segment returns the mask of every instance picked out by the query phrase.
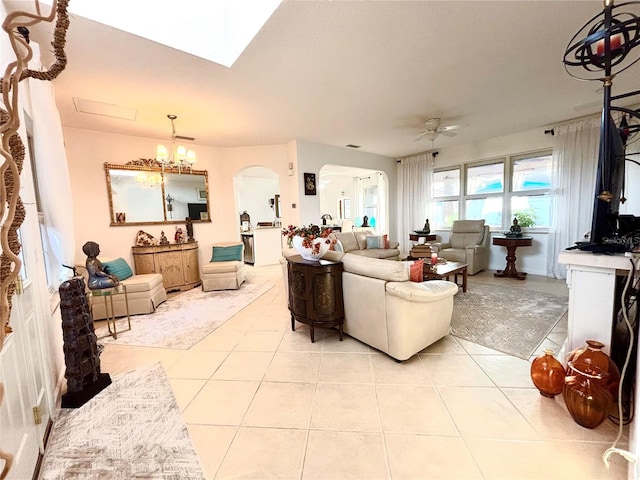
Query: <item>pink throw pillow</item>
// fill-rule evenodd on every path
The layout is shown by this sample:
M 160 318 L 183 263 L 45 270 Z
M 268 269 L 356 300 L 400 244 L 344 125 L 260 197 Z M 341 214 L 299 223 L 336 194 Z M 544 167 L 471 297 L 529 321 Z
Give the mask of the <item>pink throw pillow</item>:
M 415 282 L 423 282 L 423 258 L 415 261 L 410 265 L 410 269 L 409 273 L 410 281 Z

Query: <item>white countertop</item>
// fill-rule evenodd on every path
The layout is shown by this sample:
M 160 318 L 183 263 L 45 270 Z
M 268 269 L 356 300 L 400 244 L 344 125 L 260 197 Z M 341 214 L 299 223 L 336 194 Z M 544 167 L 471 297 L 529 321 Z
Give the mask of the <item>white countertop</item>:
M 560 253 L 558 259 L 559 263 L 567 265 L 575 265 L 602 268 L 621 270 L 631 270 L 630 258 L 622 254 L 607 255 L 605 254 L 595 254 L 591 252 L 578 250 L 569 250 Z

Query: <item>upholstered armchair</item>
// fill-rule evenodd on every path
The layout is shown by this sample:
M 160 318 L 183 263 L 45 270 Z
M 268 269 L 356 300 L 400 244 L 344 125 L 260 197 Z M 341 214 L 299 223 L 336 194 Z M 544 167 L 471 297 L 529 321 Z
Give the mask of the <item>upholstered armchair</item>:
M 467 271 L 470 276 L 488 268 L 491 241 L 490 236 L 490 229 L 488 225 L 485 225 L 485 219 L 480 220 L 458 220 L 454 221 L 449 242 L 439 244 L 438 256 L 454 262 L 467 263 L 468 267 Z

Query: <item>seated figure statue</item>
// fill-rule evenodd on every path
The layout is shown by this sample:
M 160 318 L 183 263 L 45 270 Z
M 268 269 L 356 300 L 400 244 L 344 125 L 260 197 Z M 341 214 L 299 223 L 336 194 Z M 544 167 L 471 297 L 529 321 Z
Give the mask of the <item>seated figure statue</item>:
M 96 242 L 90 241 L 84 244 L 82 248 L 84 253 L 87 255 L 86 266 L 89 275 L 88 288 L 92 290 L 97 289 L 110 288 L 118 285 L 119 281 L 117 277 L 104 271 L 101 263 L 97 257 L 100 252 L 100 247 Z
M 521 236 L 522 232 L 521 231 L 521 227 L 519 226 L 517 217 L 515 218 L 514 218 L 512 226 L 510 228 L 510 232 L 511 236 Z

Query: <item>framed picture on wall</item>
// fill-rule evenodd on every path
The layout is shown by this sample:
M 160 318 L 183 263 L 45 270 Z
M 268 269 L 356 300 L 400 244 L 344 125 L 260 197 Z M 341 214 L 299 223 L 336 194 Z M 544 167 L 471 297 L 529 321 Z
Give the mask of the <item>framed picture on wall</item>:
M 304 185 L 305 195 L 316 195 L 316 175 L 313 173 L 304 173 Z

